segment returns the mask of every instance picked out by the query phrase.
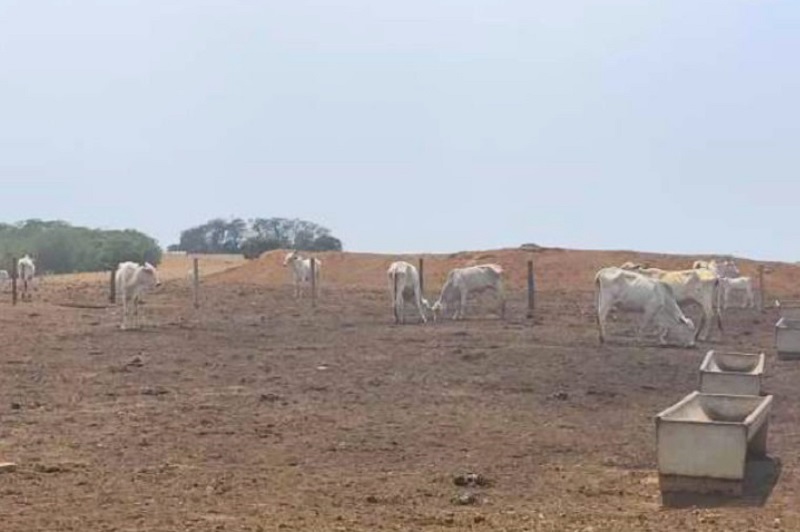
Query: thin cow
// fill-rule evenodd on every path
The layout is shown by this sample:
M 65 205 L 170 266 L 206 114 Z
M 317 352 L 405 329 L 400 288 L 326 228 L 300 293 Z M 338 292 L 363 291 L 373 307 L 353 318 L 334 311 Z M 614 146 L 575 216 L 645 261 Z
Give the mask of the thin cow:
M 439 312 L 445 312 L 450 305 L 457 307 L 451 319 L 463 319 L 465 314 L 467 298 L 470 292 L 476 292 L 493 291 L 499 300 L 499 312 L 502 320 L 505 314 L 505 299 L 502 278 L 503 271 L 502 267 L 496 264 L 488 264 L 454 269 L 449 272 L 439 298 L 434 304 L 432 308 L 434 320 L 436 320 Z
M 751 308 L 755 307 L 755 300 L 752 279 L 746 276 L 732 278 L 726 277 L 720 279 L 720 291 L 718 305 L 720 311 L 727 310 L 729 306 L 731 296 L 737 293 L 742 294 L 744 299 L 742 308 Z
M 321 266 L 321 260 L 314 258 L 303 258 L 296 251 L 292 251 L 286 255 L 283 263 L 284 267 L 291 266 L 295 291 L 295 298 L 303 297 L 303 289 L 311 284 L 311 261 L 314 260 L 315 276 L 315 283 L 317 290 L 319 287 L 319 281 Z
M 420 279 L 418 271 L 416 267 L 409 263 L 404 261 L 398 261 L 391 264 L 388 269 L 387 273 L 391 297 L 395 323 L 405 323 L 404 309 L 405 301 L 410 300 L 414 302 L 418 310 L 423 323 L 427 321 L 425 314 L 425 309 L 430 307 L 428 301 L 423 298 L 421 292 Z
M 155 267 L 147 262 L 142 265 L 132 262 L 123 262 L 118 265 L 115 275 L 117 297 L 121 299 L 123 310 L 123 317 L 121 326 L 123 330 L 128 328 L 129 305 L 132 303 L 135 327 L 140 327 L 139 305 L 141 297 L 145 292 L 161 284 Z
M 637 329 L 637 339 L 640 343 L 645 329 L 654 321 L 658 329 L 660 344 L 666 344 L 668 335 L 678 336 L 682 344 L 690 347 L 695 344 L 696 329 L 693 322 L 683 314 L 669 286 L 662 282 L 632 271 L 616 267 L 610 267 L 599 270 L 595 277 L 595 282 L 597 309 L 597 318 L 600 344 L 604 343 L 606 335 L 606 319 L 613 308 L 643 312 L 643 317 Z
M 675 297 L 679 304 L 690 302 L 695 302 L 702 308 L 703 316 L 699 329 L 699 339 L 708 340 L 715 321 L 722 330 L 721 319 L 717 307 L 717 302 L 719 286 L 719 277 L 711 269 L 700 269 L 669 271 L 656 268 L 638 268 L 633 271 L 665 283 L 670 286 Z
M 30 291 L 36 270 L 34 262 L 30 256 L 26 254 L 25 256 L 18 260 L 17 266 L 18 276 L 22 283 L 21 300 L 31 300 L 32 298 Z

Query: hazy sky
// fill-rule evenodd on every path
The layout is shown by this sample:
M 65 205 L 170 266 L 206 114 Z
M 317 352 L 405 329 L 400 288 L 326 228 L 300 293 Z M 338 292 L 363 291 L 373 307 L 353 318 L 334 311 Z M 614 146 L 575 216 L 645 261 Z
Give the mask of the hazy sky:
M 800 2 L 759 0 L 534 1 L 530 0 L 278 1 L 0 1 L 0 175 L 3 222 L 29 218 L 60 219 L 83 225 L 144 230 L 166 245 L 177 241 L 180 230 L 216 217 L 299 217 L 327 225 L 352 251 L 453 251 L 518 245 L 525 242 L 567 247 L 730 253 L 768 259 L 800 260 Z

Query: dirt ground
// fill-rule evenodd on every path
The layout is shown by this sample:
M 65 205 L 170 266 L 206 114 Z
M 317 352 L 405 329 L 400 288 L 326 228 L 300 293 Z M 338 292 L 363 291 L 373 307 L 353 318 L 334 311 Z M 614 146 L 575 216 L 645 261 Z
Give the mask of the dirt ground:
M 58 531 L 356 531 L 401 530 L 449 531 L 800 530 L 798 455 L 800 412 L 796 409 L 800 363 L 778 361 L 772 348 L 776 311 L 735 310 L 726 315 L 724 336 L 691 350 L 634 344 L 635 317 L 623 314 L 611 326 L 611 343 L 599 347 L 593 312 L 592 277 L 597 267 L 640 259 L 657 266 L 686 267 L 695 259 L 618 252 L 504 250 L 426 257 L 426 294 L 432 298 L 450 266 L 497 261 L 509 272 L 509 303 L 506 321 L 498 319 L 490 296 L 471 305 L 467 321 L 424 324 L 392 325 L 384 271 L 394 256 L 323 253 L 322 293 L 317 308 L 293 299 L 280 251 L 251 262 L 202 258 L 202 306 L 193 310 L 185 257 L 168 257 L 162 269 L 163 286 L 146 298 L 142 331 L 120 331 L 120 309 L 107 305 L 107 274 L 43 278 L 30 302 L 12 307 L 4 293 L 0 307 L 0 462 L 16 462 L 16 469 L 0 473 L 0 530 L 7 532 Z M 770 460 L 757 464 L 746 498 L 736 501 L 693 499 L 676 508 L 662 505 L 656 470 L 654 416 L 696 388 L 699 363 L 708 348 L 768 353 L 765 389 L 775 397 L 769 435 Z M 799 297 L 800 266 L 768 264 L 766 299 Z M 537 283 L 536 318 L 526 320 L 524 282 L 527 258 L 534 259 Z M 453 478 L 468 473 L 481 474 L 481 486 L 456 486 Z M 746 273 L 755 273 L 755 263 L 741 261 Z

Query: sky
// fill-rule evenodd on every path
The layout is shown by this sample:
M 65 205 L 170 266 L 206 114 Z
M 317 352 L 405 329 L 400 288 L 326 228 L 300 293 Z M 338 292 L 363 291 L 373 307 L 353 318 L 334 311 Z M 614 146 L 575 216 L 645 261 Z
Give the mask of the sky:
M 298 217 L 328 226 L 350 251 L 401 252 L 444 252 L 517 246 L 525 243 L 572 248 L 621 249 L 698 254 L 718 253 L 772 260 L 800 261 L 800 67 L 800 2 L 760 0 L 639 0 L 635 1 L 437 0 L 219 1 L 181 0 L 52 1 L 0 0 L 0 182 L 3 200 L 1 222 L 41 217 L 101 228 L 135 228 L 154 236 L 164 246 L 178 241 L 180 231 L 216 217 Z

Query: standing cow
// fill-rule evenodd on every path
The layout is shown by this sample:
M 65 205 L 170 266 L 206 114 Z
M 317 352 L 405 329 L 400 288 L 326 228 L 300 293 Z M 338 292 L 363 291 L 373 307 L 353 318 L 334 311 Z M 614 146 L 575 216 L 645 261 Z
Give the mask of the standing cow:
M 30 256 L 26 254 L 25 256 L 19 259 L 17 265 L 18 277 L 21 282 L 21 298 L 23 301 L 28 300 L 28 301 L 32 300 L 32 296 L 30 292 L 35 274 L 36 270 L 34 262 Z
M 414 302 L 418 310 L 423 323 L 428 322 L 424 310 L 430 307 L 428 301 L 422 297 L 421 290 L 419 273 L 416 267 L 409 263 L 404 261 L 398 261 L 391 264 L 388 269 L 387 273 L 391 297 L 395 323 L 405 323 L 404 309 L 405 301 L 410 300 Z
M 503 270 L 501 266 L 494 264 L 487 264 L 455 269 L 451 270 L 448 275 L 439 297 L 432 307 L 434 321 L 440 312 L 446 312 L 449 306 L 457 307 L 452 317 L 455 320 L 465 318 L 467 297 L 470 292 L 480 293 L 486 291 L 494 292 L 499 302 L 499 313 L 502 320 L 505 315 L 505 298 L 502 278 Z
M 683 314 L 669 286 L 659 280 L 650 278 L 636 272 L 614 267 L 600 269 L 595 278 L 597 309 L 597 318 L 600 344 L 604 343 L 606 335 L 606 319 L 613 308 L 643 312 L 643 317 L 637 329 L 637 339 L 640 343 L 645 329 L 654 321 L 658 329 L 660 344 L 666 344 L 668 335 L 676 336 L 683 345 L 694 346 L 696 332 L 694 323 Z
M 303 258 L 296 251 L 292 251 L 286 255 L 283 263 L 284 267 L 291 266 L 293 277 L 295 299 L 302 297 L 304 288 L 311 285 L 311 261 L 314 261 L 315 278 L 314 280 L 317 291 L 319 288 L 319 281 L 321 266 L 321 260 L 314 258 Z
M 718 309 L 719 279 L 718 275 L 710 269 L 702 268 L 687 270 L 669 271 L 656 268 L 640 268 L 631 270 L 666 284 L 671 288 L 675 298 L 679 304 L 694 302 L 702 308 L 703 316 L 699 328 L 699 340 L 709 340 L 715 321 L 722 331 L 722 323 Z
M 728 277 L 720 278 L 720 291 L 718 304 L 720 312 L 729 309 L 731 297 L 736 294 L 741 294 L 743 298 L 741 306 L 744 308 L 755 308 L 755 299 L 752 278 L 745 276 L 743 277 Z
M 133 304 L 134 324 L 137 329 L 140 325 L 139 305 L 141 297 L 145 292 L 161 284 L 155 267 L 147 262 L 142 265 L 132 262 L 123 262 L 118 265 L 115 275 L 116 293 L 121 300 L 123 309 L 123 319 L 120 327 L 124 330 L 128 328 L 129 305 Z

